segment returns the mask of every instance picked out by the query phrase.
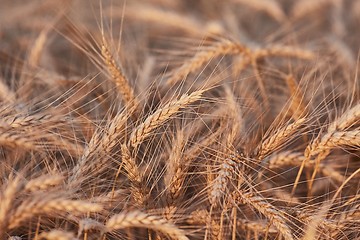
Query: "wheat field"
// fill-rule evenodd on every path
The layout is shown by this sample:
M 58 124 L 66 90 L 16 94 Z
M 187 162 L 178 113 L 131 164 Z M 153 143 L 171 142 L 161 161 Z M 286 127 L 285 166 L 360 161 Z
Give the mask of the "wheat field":
M 291 240 L 332 239 L 360 239 L 360 79 L 359 75 L 360 23 L 360 0 L 94 0 L 32 0 L 2 0 L 0 12 L 0 239 L 19 240 L 95 240 L 230 239 L 278 239 Z

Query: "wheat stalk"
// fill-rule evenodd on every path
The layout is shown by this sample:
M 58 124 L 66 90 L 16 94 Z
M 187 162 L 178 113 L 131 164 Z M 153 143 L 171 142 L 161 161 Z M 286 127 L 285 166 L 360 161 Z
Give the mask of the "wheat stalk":
M 300 119 L 300 118 L 305 116 L 307 114 L 307 110 L 303 99 L 303 94 L 293 75 L 289 75 L 285 78 L 289 91 L 290 89 L 291 96 L 290 109 L 293 117 L 295 121 Z

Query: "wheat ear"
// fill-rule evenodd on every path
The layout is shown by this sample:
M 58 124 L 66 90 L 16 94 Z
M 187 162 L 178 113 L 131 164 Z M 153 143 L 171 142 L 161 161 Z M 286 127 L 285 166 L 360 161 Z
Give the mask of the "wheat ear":
M 277 45 L 273 45 L 265 48 L 263 48 L 257 49 L 253 51 L 253 57 L 257 59 L 267 57 L 277 57 L 275 56 L 282 57 L 289 57 L 301 59 L 308 60 L 314 59 L 315 55 L 312 51 L 295 47 L 291 46 Z
M 305 121 L 305 118 L 300 118 L 294 122 L 281 128 L 280 128 L 273 134 L 269 137 L 265 139 L 262 143 L 260 147 L 259 155 L 259 159 L 263 159 L 263 157 L 275 150 L 279 147 L 293 135 Z
M 160 23 L 161 25 L 172 27 L 183 30 L 192 34 L 199 35 L 205 34 L 204 28 L 194 19 L 188 16 L 184 16 L 177 13 L 173 11 L 165 11 L 158 8 L 144 6 L 134 5 L 132 6 L 128 6 L 125 12 L 126 16 L 130 18 L 134 18 L 137 20 L 142 20 L 148 22 Z M 162 20 L 166 19 L 166 21 Z M 121 11 L 118 12 L 121 13 Z
M 9 225 L 9 229 L 13 229 L 20 225 L 24 221 L 36 215 L 41 214 L 52 214 L 64 212 L 70 212 L 73 214 L 78 213 L 99 212 L 104 208 L 99 204 L 91 203 L 84 201 L 78 200 L 56 199 L 48 199 L 42 195 L 41 196 L 33 197 L 31 200 L 25 201 L 16 208 L 12 213 L 10 217 Z
M 55 116 L 48 114 L 33 114 L 29 115 L 18 115 L 6 117 L 1 120 L 1 122 L 2 122 L 9 127 L 13 128 L 17 128 L 33 126 L 41 125 L 58 122 L 63 122 L 56 116 Z
M 6 239 L 8 240 L 22 240 L 22 238 L 18 236 L 11 236 Z
M 165 215 L 167 219 L 170 219 L 176 209 L 173 205 L 177 199 L 180 199 L 181 191 L 183 188 L 181 187 L 182 183 L 181 179 L 181 175 L 185 174 L 181 165 L 184 164 L 182 160 L 184 148 L 186 144 L 186 138 L 183 130 L 179 130 L 176 135 L 175 141 L 173 142 L 173 146 L 169 158 L 169 162 L 167 165 L 167 170 L 164 177 L 164 182 L 166 186 L 166 198 L 167 206 L 165 210 Z
M 129 141 L 132 147 L 136 147 L 146 139 L 150 135 L 152 131 L 160 126 L 169 119 L 172 115 L 176 113 L 182 108 L 200 99 L 204 90 L 200 90 L 192 93 L 190 95 L 186 94 L 182 95 L 180 99 L 171 101 L 162 107 L 161 107 L 148 117 L 147 117 L 145 121 L 135 128 L 131 133 Z
M 359 103 L 345 112 L 340 117 L 330 124 L 328 128 L 328 132 L 330 132 L 338 130 L 343 130 L 349 127 L 360 120 L 360 103 Z
M 75 237 L 73 233 L 61 230 L 59 230 L 55 229 L 48 232 L 43 232 L 39 235 L 39 239 L 56 240 L 77 240 L 79 239 Z
M 10 179 L 6 187 L 0 194 L 0 238 L 3 238 L 5 234 L 6 229 L 8 228 L 8 224 L 10 223 L 10 213 L 12 209 L 12 205 L 18 192 L 20 191 L 23 186 L 19 176 L 16 176 L 14 179 Z
M 31 180 L 25 185 L 24 189 L 28 191 L 33 192 L 39 190 L 45 190 L 52 186 L 58 185 L 64 180 L 64 176 L 63 176 L 59 174 L 55 174 L 51 175 L 44 175 L 37 178 Z
M 0 132 L 0 145 L 3 145 L 11 147 L 21 147 L 27 149 L 36 149 L 40 147 L 35 143 L 34 145 L 34 141 L 30 136 L 23 134 L 22 134 L 15 132 L 9 131 L 5 131 L 7 132 Z
M 314 141 L 312 144 L 307 147 L 305 151 L 305 155 L 306 157 L 315 155 L 327 150 L 338 147 L 347 146 L 360 146 L 360 130 L 355 130 L 353 131 L 342 131 L 330 132 L 326 134 L 319 140 Z
M 137 227 L 146 228 L 154 230 L 161 232 L 170 236 L 174 239 L 183 240 L 188 240 L 183 231 L 178 228 L 174 225 L 170 223 L 166 220 L 162 218 L 157 216 L 153 216 L 139 211 L 131 211 L 133 212 L 121 213 L 113 216 L 107 221 L 106 226 L 109 232 L 119 229 L 122 229 L 132 227 Z
M 278 2 L 274 0 L 254 0 L 250 1 L 244 0 L 233 0 L 234 2 L 238 2 L 260 11 L 262 11 L 266 13 L 277 21 L 281 22 L 286 19 L 286 16 L 284 12 Z
M 168 182 L 171 186 L 168 186 L 167 199 L 169 205 L 173 204 L 177 200 L 181 199 L 183 192 L 185 179 L 188 173 L 188 170 L 194 158 L 196 158 L 202 152 L 204 148 L 208 148 L 212 144 L 214 143 L 218 136 L 221 132 L 219 129 L 218 131 L 209 135 L 186 151 L 182 154 L 183 158 L 175 167 L 171 178 Z M 169 206 L 167 210 L 170 214 L 173 209 Z
M 227 193 L 227 188 L 228 182 L 232 179 L 235 172 L 237 166 L 236 157 L 234 154 L 229 154 L 229 156 L 225 157 L 225 159 L 221 165 L 217 176 L 211 185 L 210 196 L 210 203 L 215 206 L 219 203 L 219 201 L 223 195 Z
M 147 193 L 145 189 L 145 185 L 143 181 L 142 175 L 137 165 L 128 148 L 125 144 L 122 144 L 121 147 L 122 156 L 122 160 L 126 174 L 131 183 L 131 191 L 134 198 L 135 202 L 141 206 L 146 202 L 147 197 Z
M 178 69 L 177 69 L 167 81 L 167 85 L 173 85 L 185 78 L 187 75 L 196 71 L 202 67 L 205 64 L 217 57 L 225 55 L 235 55 L 243 53 L 247 53 L 250 51 L 243 45 L 237 42 L 232 41 L 228 40 L 223 40 L 218 42 L 213 45 L 208 47 L 204 50 L 199 52 L 190 60 L 185 63 Z
M 235 194 L 235 198 L 234 199 L 238 200 L 238 201 L 249 205 L 256 210 L 263 214 L 278 230 L 286 240 L 293 240 L 294 238 L 290 229 L 286 223 L 286 222 L 281 212 L 277 209 L 273 205 L 269 203 L 262 197 L 258 195 L 254 195 L 253 193 L 242 193 L 241 191 L 237 191 Z
M 134 94 L 134 90 L 131 86 L 129 81 L 125 76 L 123 72 L 119 66 L 117 64 L 111 53 L 105 38 L 103 38 L 101 49 L 101 53 L 105 60 L 105 63 L 110 74 L 112 78 L 112 79 L 121 95 L 122 98 L 127 106 L 136 106 L 138 105 L 138 101 Z
M 96 159 L 103 159 L 102 156 L 109 154 L 113 148 L 117 143 L 118 139 L 125 133 L 123 131 L 126 125 L 125 125 L 129 115 L 135 111 L 136 107 L 132 107 L 132 108 L 124 110 L 118 113 L 114 117 L 104 130 L 98 128 L 91 138 L 90 141 L 85 148 L 82 155 L 77 164 L 72 171 L 71 181 L 78 178 L 80 176 L 86 171 L 94 167 L 94 164 L 87 166 L 86 165 L 88 162 L 90 157 L 96 154 L 100 156 Z

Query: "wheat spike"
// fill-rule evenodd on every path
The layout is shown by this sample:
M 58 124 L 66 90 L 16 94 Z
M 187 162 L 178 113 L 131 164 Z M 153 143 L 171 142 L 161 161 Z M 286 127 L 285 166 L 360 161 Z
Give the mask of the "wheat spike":
M 251 1 L 243 0 L 233 0 L 234 2 L 238 2 L 243 4 L 260 11 L 266 12 L 269 16 L 273 17 L 276 21 L 281 22 L 285 20 L 286 16 L 284 12 L 278 2 L 274 0 L 255 0 Z
M 223 40 L 216 43 L 212 46 L 207 47 L 206 49 L 199 52 L 190 60 L 185 63 L 178 69 L 177 69 L 167 81 L 166 85 L 173 85 L 185 78 L 189 74 L 194 72 L 201 68 L 206 63 L 217 57 L 225 55 L 235 55 L 243 53 L 247 54 L 249 51 L 245 46 L 237 42 L 232 41 L 228 40 Z
M 116 86 L 120 93 L 122 98 L 127 106 L 138 106 L 138 101 L 135 96 L 134 94 L 134 90 L 131 86 L 128 80 L 125 76 L 123 72 L 117 64 L 111 53 L 107 43 L 105 39 L 103 38 L 101 49 L 101 53 L 105 60 L 105 63 L 110 74 Z
M 10 238 L 9 236 L 7 240 L 22 240 L 22 238 L 18 236 L 10 236 Z
M 267 159 L 266 160 L 270 169 L 275 169 L 273 168 L 284 166 L 286 165 L 295 166 L 293 165 L 297 166 L 302 163 L 301 162 L 305 160 L 305 158 L 302 153 L 298 152 L 287 151 L 283 151 L 272 155 Z
M 329 132 L 319 139 L 315 141 L 305 149 L 305 156 L 307 157 L 316 155 L 325 151 L 331 149 L 344 146 L 351 146 L 356 147 L 360 146 L 360 132 L 359 130 L 356 130 L 352 131 L 343 131 Z
M 189 16 L 184 16 L 168 10 L 166 11 L 157 8 L 141 5 L 137 5 L 133 4 L 135 5 L 128 6 L 125 12 L 127 17 L 148 22 L 152 22 L 171 27 L 174 27 L 195 35 L 203 35 L 206 33 L 203 28 L 196 19 L 192 18 Z M 163 21 L 165 19 L 168 21 Z M 118 12 L 121 13 L 121 11 Z
M 320 0 L 316 1 L 308 0 L 300 0 L 302 1 L 297 1 L 293 6 L 291 13 L 292 17 L 296 19 L 302 18 L 310 13 L 322 8 L 322 7 L 326 7 L 326 5 L 330 4 L 335 0 Z
M 227 193 L 227 185 L 228 183 L 232 178 L 235 172 L 237 164 L 236 160 L 236 156 L 232 155 L 230 155 L 225 157 L 225 159 L 221 165 L 217 176 L 211 186 L 210 195 L 210 199 L 209 199 L 211 204 L 214 205 L 218 204 L 219 201 L 223 195 Z
M 73 214 L 79 213 L 98 212 L 104 208 L 99 204 L 91 203 L 84 201 L 79 200 L 55 199 L 49 199 L 43 195 L 39 195 L 41 196 L 33 197 L 31 200 L 25 201 L 14 210 L 11 215 L 9 223 L 9 229 L 13 229 L 20 225 L 22 222 L 39 214 L 44 214 L 53 215 L 57 213 L 63 213 L 70 212 Z
M 160 126 L 165 122 L 173 115 L 179 111 L 179 109 L 183 108 L 192 103 L 196 101 L 201 99 L 202 94 L 205 90 L 200 90 L 194 92 L 190 94 L 186 94 L 182 95 L 180 99 L 171 101 L 158 109 L 154 113 L 147 117 L 145 121 L 135 128 L 131 133 L 129 141 L 132 147 L 136 147 L 142 142 L 150 135 L 152 131 Z
M 108 159 L 104 156 L 108 155 L 116 144 L 119 139 L 123 136 L 124 132 L 125 124 L 129 116 L 128 114 L 131 114 L 135 108 L 131 108 L 129 111 L 125 110 L 118 113 L 115 116 L 105 128 L 106 129 L 98 128 L 92 136 L 89 142 L 85 148 L 82 155 L 79 160 L 79 161 L 72 171 L 72 175 L 69 182 L 71 182 L 83 175 L 86 171 L 90 171 L 99 164 L 103 164 L 103 160 L 104 161 Z M 89 165 L 88 162 L 91 160 L 100 162 L 97 165 L 93 164 Z M 96 160 L 90 157 L 94 156 L 98 156 Z
M 267 46 L 266 48 L 262 48 L 254 50 L 253 53 L 254 58 L 259 59 L 257 58 L 272 57 L 277 57 L 275 56 L 282 57 L 290 57 L 307 60 L 310 60 L 315 58 L 315 56 L 314 52 L 309 50 L 298 48 L 293 46 L 273 45 L 271 46 Z
M 259 159 L 263 159 L 263 157 L 275 150 L 279 147 L 285 142 L 289 140 L 289 136 L 290 138 L 299 128 L 305 121 L 307 119 L 303 118 L 301 118 L 290 124 L 278 129 L 274 134 L 264 140 L 261 145 L 259 155 Z
M 131 190 L 133 196 L 137 204 L 141 206 L 145 204 L 147 197 L 147 193 L 145 189 L 146 187 L 139 169 L 128 148 L 125 144 L 122 144 L 121 147 L 122 156 L 122 160 L 127 176 L 130 181 L 132 185 Z
M 330 124 L 328 128 L 328 132 L 333 132 L 337 130 L 340 131 L 344 130 L 360 120 L 360 103 L 356 105 L 348 110 L 338 118 Z
M 294 238 L 290 229 L 286 223 L 286 222 L 281 212 L 263 198 L 261 196 L 255 195 L 251 193 L 243 193 L 239 191 L 235 193 L 235 197 L 238 201 L 243 202 L 249 205 L 261 213 L 276 227 L 283 237 L 287 240 L 293 240 Z
M 39 239 L 56 240 L 77 240 L 79 239 L 75 237 L 73 233 L 61 230 L 60 230 L 55 229 L 48 232 L 43 232 L 39 235 Z
M 3 145 L 13 147 L 22 147 L 26 149 L 36 149 L 40 147 L 35 143 L 34 145 L 34 140 L 29 135 L 23 134 L 18 133 L 18 132 L 7 131 L 5 132 L 0 132 L 0 145 Z
M 0 193 L 0 238 L 4 238 L 5 232 L 11 222 L 10 221 L 10 214 L 12 209 L 12 205 L 15 199 L 16 195 L 21 189 L 23 186 L 21 179 L 20 181 L 20 176 L 17 176 L 13 179 L 9 179 L 8 183 L 2 186 L 6 188 L 1 192 Z
M 64 180 L 64 176 L 63 176 L 59 174 L 55 174 L 51 175 L 44 175 L 37 178 L 31 180 L 25 185 L 24 189 L 28 191 L 33 192 L 39 190 L 45 190 L 52 186 L 58 185 Z
M 188 240 L 183 231 L 179 229 L 174 225 L 168 222 L 168 221 L 157 216 L 153 216 L 139 211 L 131 211 L 133 212 L 121 213 L 113 216 L 107 221 L 106 226 L 109 231 L 113 231 L 118 229 L 122 229 L 132 227 L 139 227 L 152 229 L 161 232 L 170 236 L 174 239 L 183 240 Z
M 50 114 L 32 114 L 30 115 L 18 115 L 5 117 L 5 118 L 1 120 L 9 127 L 14 128 L 20 128 L 29 127 L 48 124 L 51 123 L 55 124 L 57 122 L 65 122 L 56 116 L 54 116 Z

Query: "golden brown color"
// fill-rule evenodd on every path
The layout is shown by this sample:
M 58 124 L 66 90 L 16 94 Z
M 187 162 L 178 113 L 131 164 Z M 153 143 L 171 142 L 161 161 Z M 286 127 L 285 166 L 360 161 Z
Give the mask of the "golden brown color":
M 358 0 L 120 0 L 32 0 L 2 0 L 0 10 L 0 239 L 106 240 L 125 239 L 133 240 L 190 239 L 200 240 L 253 239 L 360 239 L 360 82 L 359 73 L 360 5 Z

